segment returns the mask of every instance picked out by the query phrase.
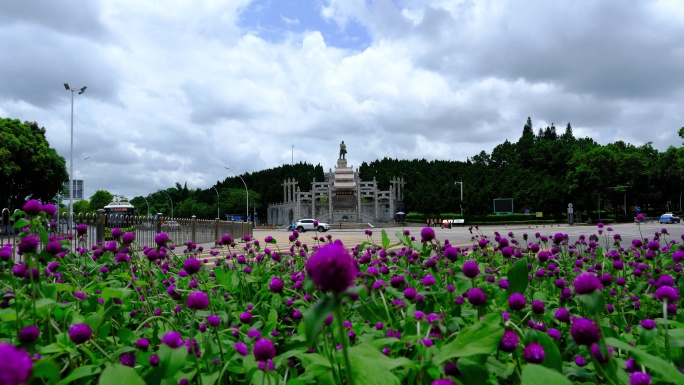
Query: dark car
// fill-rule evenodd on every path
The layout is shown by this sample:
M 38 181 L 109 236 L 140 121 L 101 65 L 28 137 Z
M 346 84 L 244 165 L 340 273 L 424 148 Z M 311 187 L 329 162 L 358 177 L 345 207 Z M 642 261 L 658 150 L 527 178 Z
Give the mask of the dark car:
M 659 219 L 659 223 L 661 224 L 670 223 L 680 223 L 680 218 L 675 215 L 670 213 L 667 213 L 662 215 Z

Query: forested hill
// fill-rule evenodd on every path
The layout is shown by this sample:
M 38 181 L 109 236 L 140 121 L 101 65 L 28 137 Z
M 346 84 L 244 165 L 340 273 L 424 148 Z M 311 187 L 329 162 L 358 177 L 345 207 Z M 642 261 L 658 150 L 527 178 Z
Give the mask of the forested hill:
M 575 138 L 570 123 L 560 132 L 552 125 L 534 132 L 532 121 L 528 118 L 516 143 L 507 140 L 494 148 L 491 153 L 481 152 L 466 161 L 413 159 L 407 160 L 385 158 L 362 164 L 359 168 L 361 180 L 371 181 L 375 177 L 382 190 L 388 190 L 392 176 L 403 177 L 406 183 L 404 190 L 407 211 L 436 215 L 460 212 L 461 181 L 463 186 L 463 210 L 466 215 L 489 214 L 493 212 L 493 198 L 513 198 L 515 212 L 543 212 L 545 217 L 563 217 L 570 202 L 576 211 L 595 216 L 600 197 L 604 217 L 632 218 L 637 204 L 649 215 L 658 215 L 665 211 L 679 211 L 680 198 L 684 187 L 684 150 L 680 147 L 671 147 L 660 153 L 648 143 L 638 147 L 620 141 L 606 145 L 600 145 L 590 138 Z M 310 191 L 312 181 L 324 181 L 324 171 L 320 164 L 298 163 L 241 175 L 249 188 L 250 207 L 255 204 L 259 218 L 266 218 L 267 205 L 283 201 L 283 181 L 287 178 L 295 178 L 301 191 Z M 176 215 L 196 215 L 202 218 L 214 218 L 217 198 L 213 188 L 193 190 L 178 186 L 165 190 L 177 204 Z M 215 185 L 221 195 L 221 213 L 244 213 L 244 185 L 238 177 L 230 177 Z M 153 193 L 147 197 L 154 212 L 170 212 L 166 195 Z M 134 199 L 136 207 L 145 208 L 142 197 Z
M 463 209 L 466 214 L 492 214 L 494 198 L 514 198 L 516 212 L 530 211 L 561 215 L 566 212 L 568 203 L 573 203 L 575 210 L 588 211 L 597 210 L 599 193 L 603 211 L 607 206 L 613 213 L 624 214 L 626 205 L 627 217 L 634 215 L 633 210 L 638 205 L 647 211 L 679 210 L 680 195 L 684 187 L 684 149 L 672 147 L 660 153 L 649 143 L 637 147 L 620 141 L 603 146 L 588 138 L 575 138 L 569 122 L 560 135 L 554 125 L 535 131 L 529 117 L 518 140 L 515 144 L 507 140 L 494 148 L 490 154 L 483 151 L 464 162 L 444 160 L 402 160 L 385 158 L 360 165 L 360 173 L 363 180 L 377 179 L 382 189 L 387 189 L 392 175 L 400 176 L 406 180 L 405 199 L 408 211 L 439 214 L 460 212 L 460 187 L 455 181 L 463 181 Z

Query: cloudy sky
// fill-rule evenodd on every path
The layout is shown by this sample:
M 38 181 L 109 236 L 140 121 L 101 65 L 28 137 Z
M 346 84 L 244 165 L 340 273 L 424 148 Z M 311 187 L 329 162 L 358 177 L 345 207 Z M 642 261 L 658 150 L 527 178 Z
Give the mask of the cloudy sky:
M 0 116 L 36 122 L 47 129 L 48 142 L 69 162 L 71 93 L 63 88 L 65 81 L 75 88 L 88 86 L 86 93 L 74 97 L 74 175 L 85 180 L 86 198 L 101 188 L 130 198 L 188 182 L 188 188 L 206 188 L 230 175 L 246 173 L 302 161 L 333 169 L 342 139 L 348 146 L 348 163 L 356 168 L 360 163 L 385 157 L 463 160 L 483 150 L 489 152 L 503 140 L 517 141 L 529 115 L 536 129 L 555 123 L 560 133 L 570 121 L 577 137 L 589 136 L 603 145 L 619 140 L 638 145 L 651 141 L 659 151 L 681 143 L 676 131 L 684 125 L 684 6 L 680 0 L 646 1 L 596 0 L 461 1 L 453 0 L 180 0 L 151 1 L 125 0 L 7 0 L 0 3 Z

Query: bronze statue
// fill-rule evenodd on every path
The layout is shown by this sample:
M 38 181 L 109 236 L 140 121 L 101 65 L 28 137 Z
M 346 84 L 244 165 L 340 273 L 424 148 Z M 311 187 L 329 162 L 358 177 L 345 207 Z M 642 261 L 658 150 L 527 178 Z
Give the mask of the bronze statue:
M 345 156 L 347 152 L 346 150 L 346 146 L 343 140 L 340 145 L 339 158 L 340 159 L 345 159 Z

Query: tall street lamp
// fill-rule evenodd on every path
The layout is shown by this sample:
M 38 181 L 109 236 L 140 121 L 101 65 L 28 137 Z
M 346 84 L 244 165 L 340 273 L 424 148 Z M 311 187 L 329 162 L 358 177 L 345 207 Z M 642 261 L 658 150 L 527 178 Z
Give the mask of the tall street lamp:
M 150 216 L 150 209 L 149 204 L 147 200 L 144 196 L 141 196 L 145 201 L 147 205 L 147 216 L 148 220 Z
M 247 186 L 243 178 L 240 176 L 236 174 L 236 175 L 243 183 L 245 187 L 246 193 L 246 203 L 247 201 L 246 208 L 246 214 L 245 221 L 248 221 L 249 211 L 249 198 Z M 225 166 L 223 167 L 232 172 L 232 170 L 228 167 Z
M 217 196 L 217 219 L 220 219 L 220 200 L 218 191 L 212 184 L 212 189 L 213 187 L 216 192 Z M 198 177 L 201 179 L 208 183 L 209 183 L 207 180 L 201 177 Z
M 168 197 L 171 203 L 171 216 L 172 220 L 174 218 L 173 209 L 173 202 L 169 194 L 162 190 L 159 190 L 163 193 Z
M 460 184 L 460 214 L 463 215 L 463 209 L 462 205 L 463 197 L 463 182 L 461 181 L 456 181 L 455 184 Z
M 67 91 L 71 91 L 71 129 L 70 152 L 70 180 L 69 195 L 70 193 L 69 202 L 69 217 L 70 227 L 72 227 L 73 205 L 73 191 L 74 187 L 73 162 L 73 136 L 74 96 L 74 92 L 77 91 L 79 95 L 84 93 L 87 87 L 86 86 L 76 89 L 71 89 L 68 83 L 64 83 L 64 86 Z

